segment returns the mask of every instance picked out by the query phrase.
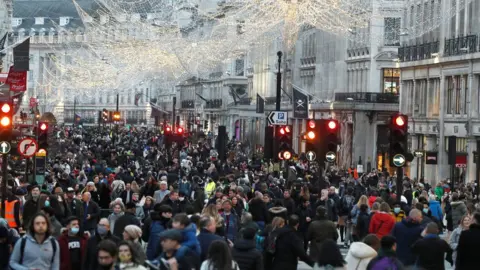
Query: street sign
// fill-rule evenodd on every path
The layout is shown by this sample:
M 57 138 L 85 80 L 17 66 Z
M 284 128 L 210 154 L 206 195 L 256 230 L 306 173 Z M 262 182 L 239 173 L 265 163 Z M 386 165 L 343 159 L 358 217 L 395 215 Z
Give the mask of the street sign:
M 30 157 L 34 156 L 38 149 L 38 143 L 33 139 L 29 138 L 25 138 L 18 143 L 18 153 L 25 157 Z
M 10 152 L 11 148 L 11 147 L 10 143 L 9 143 L 5 141 L 1 141 L 0 144 L 0 153 L 2 154 L 6 154 Z
M 308 161 L 312 162 L 316 160 L 316 153 L 312 151 L 308 151 L 306 154 L 306 157 Z
M 334 162 L 336 159 L 336 154 L 333 152 L 327 152 L 327 154 L 325 155 L 327 162 Z
M 405 157 L 401 154 L 396 154 L 393 158 L 393 164 L 397 167 L 402 167 L 404 166 L 406 161 Z
M 270 112 L 267 118 L 271 126 L 272 125 L 287 125 L 288 123 L 288 113 L 285 111 L 273 111 L 271 112 Z
M 418 158 L 423 157 L 424 156 L 424 152 L 420 150 L 418 150 L 414 152 L 414 156 Z

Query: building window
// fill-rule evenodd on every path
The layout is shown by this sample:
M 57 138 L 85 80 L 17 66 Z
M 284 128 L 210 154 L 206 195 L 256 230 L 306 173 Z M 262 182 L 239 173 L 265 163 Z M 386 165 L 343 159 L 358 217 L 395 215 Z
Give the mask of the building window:
M 400 36 L 401 18 L 384 18 L 384 45 L 387 46 L 400 46 Z
M 448 77 L 447 80 L 447 114 L 453 114 L 454 96 L 454 78 L 452 77 Z
M 399 80 L 400 82 L 400 69 L 396 69 L 386 68 L 387 69 L 383 69 L 383 84 L 382 86 L 384 90 L 383 91 L 384 93 L 388 93 L 399 94 L 400 85 Z
M 245 62 L 243 58 L 241 59 L 237 59 L 235 62 L 235 76 L 244 76 L 244 66 Z

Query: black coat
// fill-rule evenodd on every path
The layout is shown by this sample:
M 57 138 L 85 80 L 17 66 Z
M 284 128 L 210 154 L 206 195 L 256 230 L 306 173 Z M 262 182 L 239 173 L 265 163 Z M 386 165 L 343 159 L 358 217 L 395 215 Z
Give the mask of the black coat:
M 86 255 L 84 260 L 82 269 L 86 270 L 97 269 L 98 267 L 98 248 L 97 250 L 98 244 L 103 240 L 107 240 L 105 239 L 111 240 L 117 244 L 121 241 L 120 238 L 116 237 L 111 234 L 111 232 L 107 232 L 109 233 L 102 239 L 97 232 L 95 235 L 88 239 L 87 244 Z
M 100 215 L 100 209 L 97 203 L 95 203 L 92 199 L 89 203 L 87 208 L 85 210 L 85 201 L 82 205 L 82 206 L 84 210 L 84 215 L 86 218 L 86 216 L 90 215 L 90 219 L 88 220 L 85 218 L 84 223 L 84 229 L 87 230 L 92 230 L 96 228 Z
M 257 222 L 261 221 L 265 222 L 268 221 L 268 213 L 267 208 L 265 204 L 262 200 L 258 198 L 255 198 L 250 201 L 249 206 L 249 211 L 252 215 L 253 221 Z
M 210 244 L 214 241 L 225 241 L 225 239 L 204 229 L 202 229 L 200 233 L 197 237 L 198 242 L 199 242 L 201 249 L 201 253 L 200 257 L 201 261 L 207 260 L 206 259 L 207 255 Z
M 32 199 L 25 201 L 25 203 L 23 209 L 23 225 L 24 229 L 27 229 L 29 226 L 30 221 L 33 217 L 38 211 L 38 201 L 39 200 L 35 201 Z
M 113 233 L 113 235 L 121 239 L 123 238 L 123 233 L 126 226 L 131 225 L 136 225 L 140 227 L 140 222 L 137 217 L 133 214 L 128 212 L 125 212 L 125 214 L 116 220 Z
M 412 247 L 412 251 L 416 256 L 416 266 L 422 269 L 445 269 L 445 254 L 452 250 L 447 242 L 436 235 L 427 235 L 422 239 L 418 240 Z
M 462 232 L 460 236 L 457 247 L 456 270 L 472 269 L 471 267 L 478 264 L 478 250 L 480 250 L 480 224 L 472 224 L 468 230 Z
M 303 242 L 297 235 L 296 231 L 288 226 L 278 229 L 278 234 L 276 242 L 276 247 L 271 269 L 280 270 L 296 270 L 298 265 L 298 259 L 305 262 L 311 266 L 313 266 L 313 263 L 306 253 L 303 246 Z
M 264 270 L 263 265 L 263 257 L 261 252 L 256 249 L 256 245 L 255 240 L 238 239 L 235 243 L 232 251 L 232 255 L 234 259 L 238 265 L 240 270 Z

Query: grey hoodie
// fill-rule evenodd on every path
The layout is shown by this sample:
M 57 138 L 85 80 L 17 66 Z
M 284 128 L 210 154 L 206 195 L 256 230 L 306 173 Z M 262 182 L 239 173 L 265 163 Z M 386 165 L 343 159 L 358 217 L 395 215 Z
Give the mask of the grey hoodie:
M 60 270 L 60 251 L 58 242 L 55 240 L 56 247 L 55 256 L 52 264 L 53 249 L 52 246 L 51 239 L 55 239 L 50 236 L 41 244 L 37 243 L 37 242 L 30 233 L 25 236 L 27 238 L 24 251 L 23 262 L 21 265 L 19 264 L 20 260 L 21 248 L 21 239 L 17 241 L 13 250 L 12 254 L 10 258 L 10 265 L 13 269 L 18 270 L 40 269 L 45 270 Z

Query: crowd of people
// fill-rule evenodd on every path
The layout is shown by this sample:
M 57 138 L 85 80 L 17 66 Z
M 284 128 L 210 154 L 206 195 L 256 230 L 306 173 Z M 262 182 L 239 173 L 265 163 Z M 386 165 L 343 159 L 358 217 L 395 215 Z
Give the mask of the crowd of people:
M 480 213 L 476 209 L 477 186 L 471 183 L 450 189 L 448 179 L 432 187 L 422 179 L 418 181 L 406 178 L 399 182 L 404 189 L 400 198 L 393 192 L 398 181 L 384 172 L 373 171 L 362 175 L 340 171 L 329 171 L 322 176 L 314 164 L 310 164 L 302 155 L 284 166 L 242 154 L 233 154 L 225 161 L 219 160 L 211 142 L 205 138 L 186 138 L 184 144 L 166 143 L 162 133 L 156 130 L 140 129 L 70 128 L 56 129 L 52 135 L 45 181 L 41 183 L 25 176 L 24 160 L 11 160 L 4 220 L 0 218 L 0 269 L 31 270 L 151 269 L 174 270 L 295 270 L 301 260 L 315 269 L 372 269 L 445 269 L 445 261 L 459 269 L 476 269 L 476 251 L 480 244 Z M 232 141 L 228 147 L 242 152 L 242 147 Z M 341 247 L 349 250 L 346 258 L 342 256 Z M 285 173 L 279 172 L 280 167 L 289 168 Z

